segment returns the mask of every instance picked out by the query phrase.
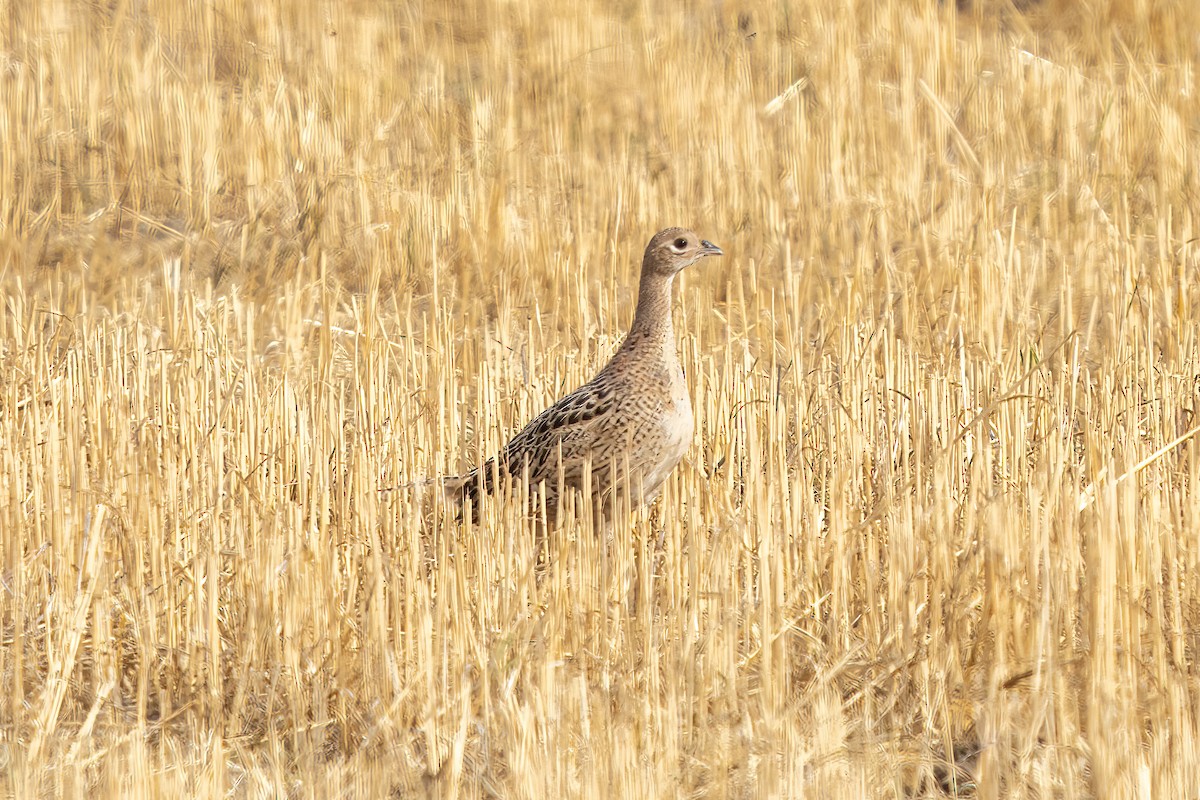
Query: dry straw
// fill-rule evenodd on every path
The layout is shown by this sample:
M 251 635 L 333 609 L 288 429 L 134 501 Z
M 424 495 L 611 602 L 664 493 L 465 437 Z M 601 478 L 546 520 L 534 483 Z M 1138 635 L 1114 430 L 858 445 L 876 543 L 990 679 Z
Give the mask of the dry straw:
M 1198 15 L 1187 2 L 839 2 L 578 5 L 560 1 L 456 4 L 81 2 L 10 3 L 0 21 L 0 796 L 101 797 L 1193 797 L 1199 792 L 1200 468 L 1196 465 Z M 490 504 L 478 523 L 461 522 L 416 481 L 466 470 L 609 357 L 630 320 L 640 251 L 651 232 L 674 223 L 702 228 L 728 255 L 683 275 L 674 313 L 697 421 L 693 445 L 654 508 L 622 517 L 607 538 L 569 517 L 534 563 L 536 531 L 516 504 Z

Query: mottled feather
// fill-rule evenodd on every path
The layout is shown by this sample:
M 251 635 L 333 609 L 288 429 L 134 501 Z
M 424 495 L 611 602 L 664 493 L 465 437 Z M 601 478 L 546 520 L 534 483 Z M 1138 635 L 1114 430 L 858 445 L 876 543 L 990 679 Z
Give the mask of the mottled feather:
M 499 454 L 465 475 L 447 479 L 443 486 L 452 498 L 479 508 L 479 492 L 494 493 L 496 476 L 520 479 L 527 472 L 530 486 L 539 487 L 551 516 L 556 506 L 560 487 L 581 491 L 589 464 L 591 492 L 602 514 L 613 491 L 623 492 L 635 505 L 652 500 L 685 451 L 693 432 L 692 410 L 676 348 L 671 319 L 671 293 L 674 276 L 685 267 L 706 256 L 722 254 L 720 249 L 687 230 L 671 227 L 653 236 L 643 258 L 638 304 L 631 330 L 618 350 L 596 377 L 547 408 L 511 439 Z

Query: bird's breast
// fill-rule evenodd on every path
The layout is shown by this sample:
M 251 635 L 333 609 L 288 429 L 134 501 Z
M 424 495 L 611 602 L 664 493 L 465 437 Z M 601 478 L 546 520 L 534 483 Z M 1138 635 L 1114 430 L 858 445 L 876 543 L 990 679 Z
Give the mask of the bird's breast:
M 665 422 L 670 441 L 682 440 L 684 449 L 690 441 L 692 436 L 694 423 L 691 403 L 685 377 L 682 368 L 676 367 L 673 371 L 669 393 L 670 405 Z
M 657 487 L 680 461 L 690 445 L 694 430 L 694 419 L 689 395 L 682 371 L 677 368 L 672 378 L 667 407 L 660 420 L 662 446 L 649 483 Z

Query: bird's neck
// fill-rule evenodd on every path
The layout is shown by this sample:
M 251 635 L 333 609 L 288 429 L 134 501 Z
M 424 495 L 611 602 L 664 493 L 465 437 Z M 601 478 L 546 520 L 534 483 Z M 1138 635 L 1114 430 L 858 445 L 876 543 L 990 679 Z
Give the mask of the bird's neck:
M 643 272 L 639 288 L 638 301 L 633 323 L 621 349 L 627 351 L 646 351 L 671 361 L 678 360 L 671 313 L 672 299 L 673 275 L 665 275 Z

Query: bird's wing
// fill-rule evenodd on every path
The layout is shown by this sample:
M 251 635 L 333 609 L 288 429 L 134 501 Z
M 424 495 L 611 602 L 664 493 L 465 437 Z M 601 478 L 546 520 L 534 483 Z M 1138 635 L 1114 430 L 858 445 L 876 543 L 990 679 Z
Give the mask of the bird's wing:
M 608 460 L 623 440 L 619 402 L 622 395 L 618 382 L 608 377 L 585 384 L 540 413 L 508 442 L 498 455 L 465 474 L 444 479 L 443 486 L 446 496 L 461 504 L 469 499 L 476 508 L 479 502 L 479 490 L 491 495 L 495 490 L 495 477 L 502 474 L 521 479 L 527 466 L 530 484 L 557 484 L 561 452 L 564 485 L 581 486 L 585 465 L 590 459 L 595 477 L 608 467 Z
M 615 420 L 618 396 L 617 387 L 606 382 L 587 384 L 566 396 L 537 416 L 506 445 L 500 457 L 507 471 L 514 476 L 520 476 L 528 464 L 530 483 L 557 480 L 560 450 L 565 479 L 570 483 L 582 474 L 585 461 L 590 457 L 594 460 L 609 449 L 605 444 L 608 439 L 619 434 Z

